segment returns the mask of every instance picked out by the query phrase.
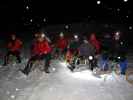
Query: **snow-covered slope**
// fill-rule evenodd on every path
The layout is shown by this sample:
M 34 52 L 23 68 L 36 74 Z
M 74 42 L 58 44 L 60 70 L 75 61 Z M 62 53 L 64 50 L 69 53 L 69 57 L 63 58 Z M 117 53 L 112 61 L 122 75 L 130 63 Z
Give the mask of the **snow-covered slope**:
M 133 86 L 127 82 L 121 77 L 114 74 L 104 75 L 100 77 L 96 77 L 89 71 L 78 72 L 72 73 L 68 70 L 64 64 L 56 60 L 53 60 L 51 64 L 51 69 L 50 67 L 51 72 L 50 74 L 46 74 L 37 70 L 33 72 L 27 77 L 20 72 L 19 73 L 19 68 L 23 68 L 22 64 L 20 65 L 8 66 L 0 68 L 0 100 L 133 100 Z

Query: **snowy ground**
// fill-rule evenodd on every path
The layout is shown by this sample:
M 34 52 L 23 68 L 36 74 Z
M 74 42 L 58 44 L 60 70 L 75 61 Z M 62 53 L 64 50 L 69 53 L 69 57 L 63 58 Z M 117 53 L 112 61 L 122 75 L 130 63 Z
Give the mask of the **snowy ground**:
M 72 73 L 68 70 L 64 64 L 56 60 L 53 60 L 51 66 L 51 72 L 50 74 L 46 74 L 37 70 L 33 72 L 27 77 L 17 70 L 24 67 L 21 65 L 15 65 L 3 67 L 0 68 L 0 100 L 84 100 L 133 100 L 133 86 L 126 81 L 121 77 L 118 76 L 114 74 L 106 75 L 101 76 L 100 78 L 98 77 L 93 76 L 91 72 L 87 71 Z

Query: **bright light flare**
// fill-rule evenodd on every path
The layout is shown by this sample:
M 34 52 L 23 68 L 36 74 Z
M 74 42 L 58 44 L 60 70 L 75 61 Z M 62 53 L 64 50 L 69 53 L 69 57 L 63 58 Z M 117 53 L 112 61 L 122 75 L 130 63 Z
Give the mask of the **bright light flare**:
M 102 3 L 100 2 L 102 1 L 98 0 L 97 3 L 99 5 Z
M 93 56 L 89 56 L 89 60 L 93 60 Z
M 63 37 L 64 35 L 62 31 L 60 34 L 60 37 Z
M 61 62 L 61 65 L 65 67 L 67 67 L 69 64 L 68 63 L 64 61 L 65 62 Z
M 118 58 L 119 59 L 121 59 L 120 55 Z
M 74 38 L 77 39 L 78 37 L 78 35 L 74 35 Z
M 29 6 L 26 6 L 26 9 L 29 10 Z
M 116 32 L 115 35 L 119 36 L 120 34 L 120 32 Z
M 45 34 L 43 34 L 40 36 L 44 38 L 45 36 Z
M 128 0 L 124 0 L 124 2 L 128 2 Z

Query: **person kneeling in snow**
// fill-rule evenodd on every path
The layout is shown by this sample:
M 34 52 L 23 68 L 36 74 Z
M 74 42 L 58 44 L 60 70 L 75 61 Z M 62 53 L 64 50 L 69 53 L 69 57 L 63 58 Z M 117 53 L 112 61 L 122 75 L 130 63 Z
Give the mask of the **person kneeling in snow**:
M 20 50 L 22 46 L 22 41 L 21 40 L 17 38 L 15 34 L 12 34 L 11 37 L 10 41 L 9 41 L 7 46 L 8 50 L 8 51 L 4 59 L 4 64 L 2 65 L 6 66 L 9 62 L 9 58 L 11 54 L 12 55 L 16 57 L 18 61 L 18 63 L 21 63 L 20 52 Z
M 28 75 L 31 70 L 33 65 L 35 61 L 40 60 L 44 60 L 45 58 L 45 62 L 44 71 L 47 73 L 49 73 L 49 65 L 51 58 L 51 48 L 47 39 L 45 35 L 46 34 L 42 34 L 42 33 L 38 35 L 37 41 L 34 42 L 33 49 L 32 54 L 33 52 L 33 54 L 29 60 L 27 65 L 24 70 L 22 70 L 23 73 L 27 75 Z

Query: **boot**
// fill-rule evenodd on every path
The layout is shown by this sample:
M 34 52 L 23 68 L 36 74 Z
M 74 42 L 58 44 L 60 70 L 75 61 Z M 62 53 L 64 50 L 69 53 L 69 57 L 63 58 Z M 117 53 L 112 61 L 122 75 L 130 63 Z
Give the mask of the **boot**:
M 46 73 L 50 73 L 49 68 L 49 62 L 46 62 L 46 65 L 44 66 L 44 70 Z
M 4 60 L 4 62 L 3 66 L 7 66 L 8 62 L 8 57 L 6 56 Z
M 31 70 L 33 63 L 28 63 L 24 70 L 22 70 L 20 71 L 26 75 L 28 75 Z
M 17 58 L 18 63 L 21 63 L 21 59 L 19 58 Z

